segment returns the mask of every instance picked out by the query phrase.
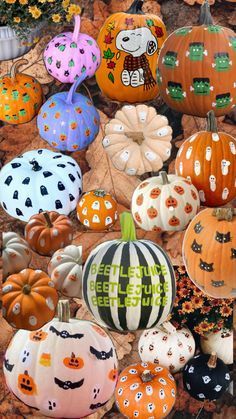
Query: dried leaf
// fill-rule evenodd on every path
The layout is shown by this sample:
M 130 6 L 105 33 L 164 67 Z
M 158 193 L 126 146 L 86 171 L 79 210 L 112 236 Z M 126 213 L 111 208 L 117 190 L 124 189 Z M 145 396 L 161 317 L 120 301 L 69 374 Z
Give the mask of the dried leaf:
M 185 231 L 180 231 L 182 232 L 168 232 L 164 233 L 163 238 L 164 245 L 163 247 L 164 249 L 168 254 L 170 258 L 173 265 L 177 265 L 179 266 L 183 265 L 182 252 L 182 245 Z

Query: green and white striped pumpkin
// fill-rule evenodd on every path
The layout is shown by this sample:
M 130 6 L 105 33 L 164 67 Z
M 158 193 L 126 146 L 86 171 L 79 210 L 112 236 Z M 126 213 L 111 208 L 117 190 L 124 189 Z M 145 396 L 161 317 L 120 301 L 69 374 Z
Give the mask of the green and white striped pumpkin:
M 120 240 L 108 241 L 97 246 L 90 254 L 84 267 L 82 281 L 84 299 L 90 311 L 98 322 L 112 329 L 119 330 L 134 330 L 151 328 L 164 322 L 171 310 L 175 296 L 175 277 L 172 265 L 164 250 L 152 241 L 136 239 L 135 226 L 130 212 L 123 212 L 120 217 L 122 236 Z

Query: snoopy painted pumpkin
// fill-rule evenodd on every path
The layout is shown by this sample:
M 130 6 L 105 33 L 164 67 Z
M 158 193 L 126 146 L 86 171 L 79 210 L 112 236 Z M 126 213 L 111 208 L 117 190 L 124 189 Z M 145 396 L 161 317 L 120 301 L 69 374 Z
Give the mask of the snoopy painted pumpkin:
M 80 418 L 92 414 L 107 403 L 114 392 L 118 374 L 116 351 L 110 338 L 101 327 L 89 321 L 69 319 L 69 302 L 61 300 L 58 306 L 59 318 L 55 318 L 41 329 L 31 332 L 24 330 L 18 331 L 13 338 L 5 354 L 4 365 L 4 374 L 8 388 L 24 403 L 37 409 L 43 415 L 62 418 Z
M 119 12 L 111 15 L 105 22 L 99 33 L 98 40 L 98 44 L 102 52 L 102 59 L 101 64 L 96 73 L 97 82 L 103 93 L 110 98 L 118 101 L 131 103 L 148 101 L 156 97 L 158 90 L 156 79 L 157 58 L 161 47 L 166 37 L 166 31 L 165 26 L 159 17 L 150 13 L 146 14 L 142 11 L 143 1 L 138 0 L 134 0 L 131 6 L 127 12 Z

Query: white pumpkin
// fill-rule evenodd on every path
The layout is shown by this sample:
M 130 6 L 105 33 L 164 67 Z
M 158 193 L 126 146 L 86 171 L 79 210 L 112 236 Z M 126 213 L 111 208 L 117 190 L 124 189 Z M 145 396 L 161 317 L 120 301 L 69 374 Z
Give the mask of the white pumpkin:
M 143 229 L 150 232 L 151 230 L 159 232 L 166 231 L 180 231 L 186 228 L 189 222 L 193 219 L 197 212 L 200 204 L 198 192 L 196 188 L 185 178 L 174 175 L 167 175 L 166 172 L 161 172 L 160 176 L 148 178 L 139 185 L 133 193 L 131 206 L 132 214 L 137 224 Z
M 64 295 L 68 297 L 81 297 L 81 285 L 82 271 L 82 246 L 68 245 L 64 249 L 60 249 L 54 253 L 49 263 L 48 268 L 48 273 L 55 285 L 55 288 L 59 291 Z
M 200 342 L 203 353 L 208 354 L 216 351 L 218 357 L 226 364 L 233 364 L 233 330 L 221 330 L 215 333 L 213 332 L 207 334 L 201 338 Z
M 106 125 L 105 130 L 106 137 L 103 140 L 103 145 L 113 164 L 118 170 L 123 171 L 129 175 L 141 175 L 146 172 L 155 171 L 159 171 L 162 167 L 164 162 L 170 157 L 171 151 L 172 128 L 169 126 L 167 118 L 162 115 L 158 115 L 155 108 L 144 105 L 124 105 L 122 109 L 117 111 L 114 118 Z
M 3 277 L 4 279 L 13 273 L 17 273 L 24 269 L 28 267 L 31 261 L 32 253 L 27 242 L 16 233 L 12 232 L 2 232 L 3 246 L 2 256 L 3 262 Z
M 26 152 L 22 155 L 17 157 L 3 167 L 0 173 L 0 203 L 8 214 L 23 221 L 28 221 L 31 216 L 43 211 L 56 211 L 61 214 L 67 215 L 75 209 L 78 200 L 82 192 L 82 176 L 80 168 L 76 161 L 72 158 L 46 149 L 40 149 Z
M 192 334 L 188 328 L 182 328 L 177 330 L 170 322 L 165 322 L 160 326 L 143 332 L 140 338 L 138 348 L 140 357 L 143 362 L 151 362 L 166 367 L 173 373 L 182 369 L 188 360 L 194 356 L 195 348 L 195 342 Z

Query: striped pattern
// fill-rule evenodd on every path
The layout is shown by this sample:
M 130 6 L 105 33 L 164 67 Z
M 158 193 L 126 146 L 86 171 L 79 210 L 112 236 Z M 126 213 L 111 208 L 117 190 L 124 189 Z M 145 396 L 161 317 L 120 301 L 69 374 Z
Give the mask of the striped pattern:
M 160 247 L 151 241 L 143 240 L 139 240 L 131 242 L 122 242 L 114 240 L 102 244 L 92 251 L 85 265 L 83 273 L 83 293 L 84 299 L 89 309 L 97 321 L 104 324 L 112 329 L 121 330 L 127 330 L 148 329 L 164 322 L 171 310 L 175 296 L 175 277 L 173 268 L 168 257 Z M 131 296 L 124 293 L 128 284 L 133 284 L 135 289 L 137 285 L 142 285 L 151 286 L 163 283 L 168 283 L 167 302 L 166 306 L 157 306 L 151 304 L 146 306 L 141 306 L 141 302 L 135 307 L 117 307 L 117 300 L 111 299 L 119 297 L 121 305 L 124 305 L 125 298 Z M 133 277 L 120 277 L 119 269 L 114 273 L 112 269 L 109 275 L 91 272 L 91 267 L 93 264 L 100 265 L 116 265 L 123 266 L 124 272 L 127 272 L 129 266 L 134 267 L 138 266 L 151 267 L 155 265 L 162 265 L 166 267 L 167 274 L 165 276 L 161 275 L 145 275 L 141 278 Z M 91 283 L 103 283 L 107 281 L 121 285 L 119 291 L 117 286 L 110 287 L 108 292 L 101 291 L 100 289 L 92 290 L 96 287 L 90 287 Z M 102 307 L 96 306 L 92 303 L 99 297 L 109 297 L 110 305 Z M 148 295 L 154 298 L 160 295 L 155 291 L 153 294 L 145 295 L 143 288 L 141 297 L 147 299 Z

